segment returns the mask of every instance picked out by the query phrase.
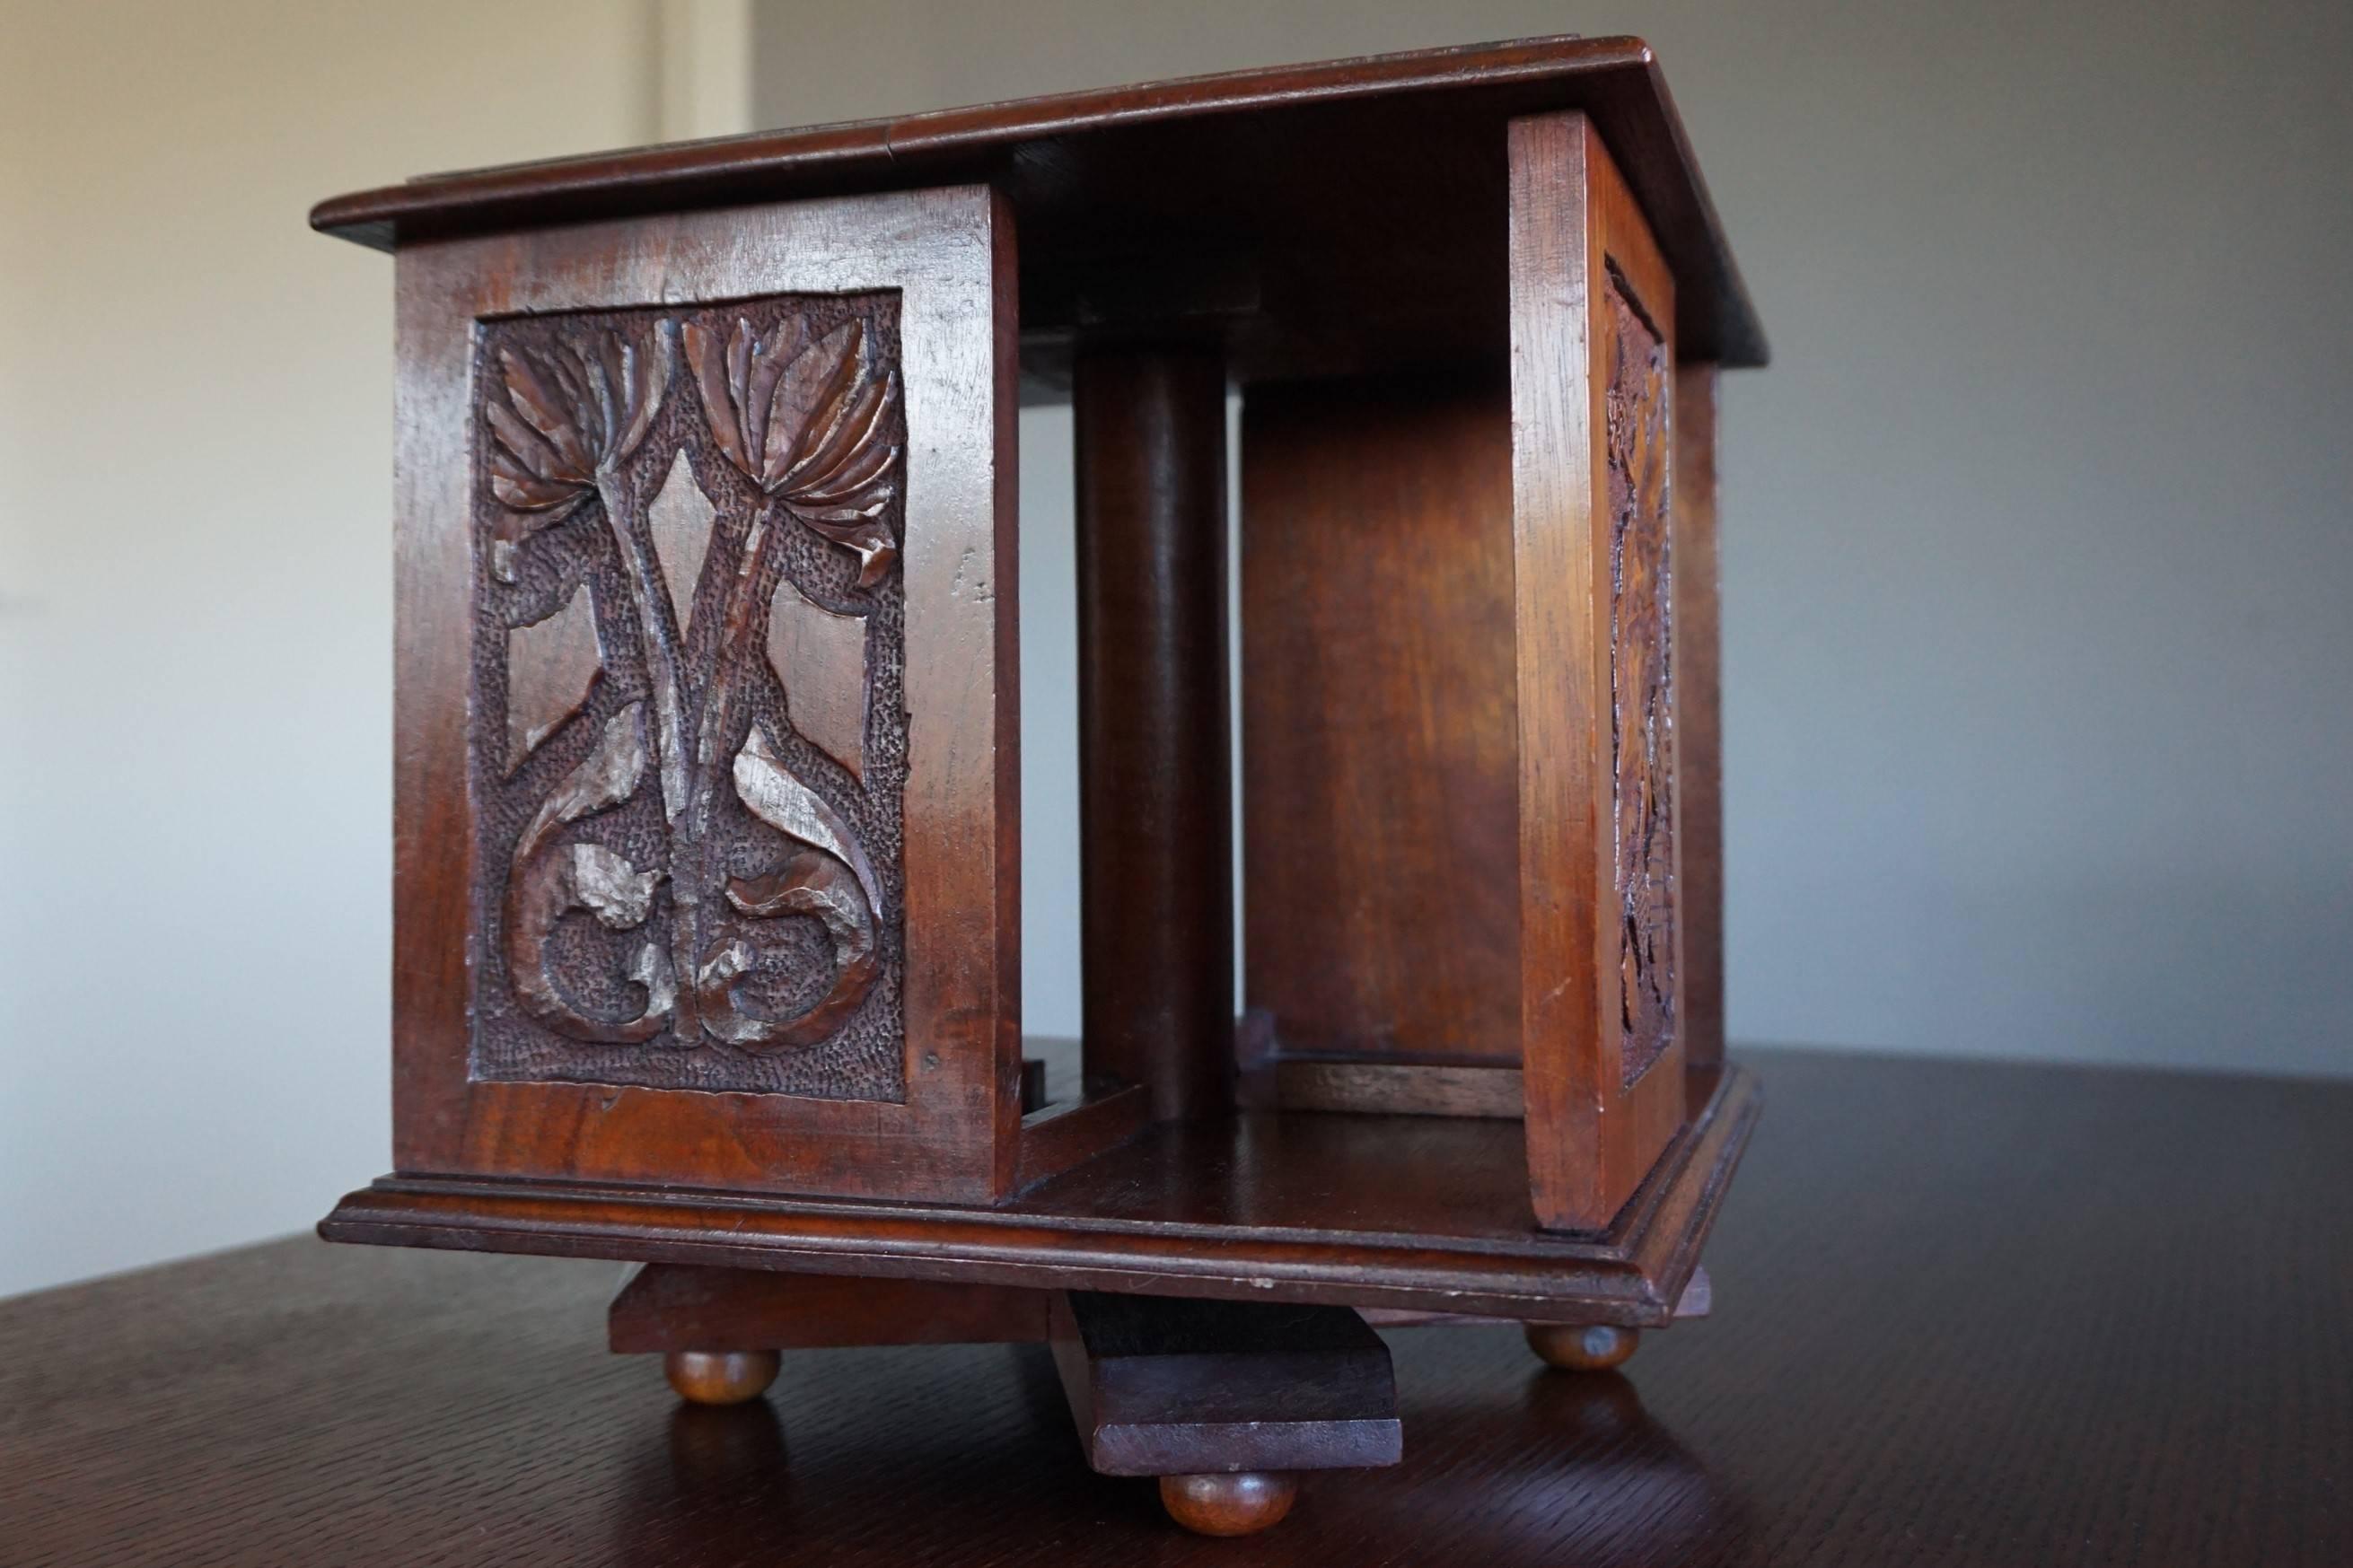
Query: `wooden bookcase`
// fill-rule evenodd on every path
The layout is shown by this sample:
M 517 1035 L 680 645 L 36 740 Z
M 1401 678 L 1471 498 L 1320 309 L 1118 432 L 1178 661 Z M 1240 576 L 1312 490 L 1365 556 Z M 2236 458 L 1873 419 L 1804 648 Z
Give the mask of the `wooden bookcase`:
M 964 1338 L 1051 1340 L 1097 1468 L 1155 1475 L 1185 1523 L 1229 1532 L 1279 1518 L 1298 1470 L 1395 1459 L 1396 1401 L 1375 1323 L 1506 1318 L 1558 1365 L 1615 1364 L 1636 1331 L 1705 1307 L 1698 1255 L 1759 1104 L 1723 1047 L 1714 440 L 1717 369 L 1762 363 L 1763 342 L 1652 58 L 1638 40 L 1550 40 L 1269 71 L 436 177 L 323 203 L 314 226 L 395 253 L 398 312 L 395 1169 L 322 1223 L 331 1239 L 606 1257 L 649 1264 L 614 1306 L 615 1349 L 663 1352 L 689 1399 L 756 1394 L 783 1347 Z M 1067 398 L 1077 431 L 1084 1037 L 1024 1045 L 1020 1001 L 1016 405 Z M 1242 394 L 1240 518 L 1227 518 L 1226 397 Z M 1240 530 L 1240 679 L 1228 668 L 1229 527 Z M 1234 1017 L 1232 847 L 1241 834 L 1245 1011 Z

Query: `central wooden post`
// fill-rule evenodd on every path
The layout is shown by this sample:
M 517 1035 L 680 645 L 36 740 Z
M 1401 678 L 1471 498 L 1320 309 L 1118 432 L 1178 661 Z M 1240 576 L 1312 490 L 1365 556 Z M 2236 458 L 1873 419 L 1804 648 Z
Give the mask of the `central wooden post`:
M 1078 356 L 1073 384 L 1076 465 L 1084 1069 L 1091 1085 L 1109 1078 L 1149 1086 L 1160 1118 L 1212 1114 L 1231 1105 L 1233 1075 L 1232 844 L 1229 693 L 1224 366 L 1218 351 L 1203 344 L 1100 347 Z

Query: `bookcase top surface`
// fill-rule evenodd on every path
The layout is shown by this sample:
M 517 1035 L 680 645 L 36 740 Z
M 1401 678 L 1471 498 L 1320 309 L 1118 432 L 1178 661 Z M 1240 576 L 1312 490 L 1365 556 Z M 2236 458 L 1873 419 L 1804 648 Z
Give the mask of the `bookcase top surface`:
M 1641 39 L 1563 37 L 1277 68 L 433 175 L 323 201 L 310 215 L 314 228 L 378 248 L 540 226 L 948 184 L 990 182 L 1008 198 L 1018 236 L 1025 367 L 1047 363 L 1077 334 L 1215 323 L 1227 338 L 1238 377 L 1246 380 L 1493 356 L 1506 344 L 1506 121 L 1561 110 L 1587 112 L 1627 179 L 1676 279 L 1679 353 L 1734 367 L 1763 364 L 1767 342 L 1653 53 Z

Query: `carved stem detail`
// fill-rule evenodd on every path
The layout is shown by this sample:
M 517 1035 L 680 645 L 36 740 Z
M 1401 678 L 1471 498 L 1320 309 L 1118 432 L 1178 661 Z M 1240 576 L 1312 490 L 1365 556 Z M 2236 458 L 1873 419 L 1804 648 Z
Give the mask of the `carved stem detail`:
M 744 683 L 744 666 L 756 655 L 752 631 L 760 607 L 755 585 L 765 570 L 772 508 L 763 506 L 754 517 L 744 541 L 738 567 L 727 587 L 714 678 L 708 683 L 702 706 L 689 830 L 699 838 L 706 832 L 727 750 L 733 745 L 739 695 Z
M 668 1026 L 675 998 L 672 968 L 659 945 L 642 947 L 628 975 L 647 992 L 647 1004 L 636 1018 L 619 1021 L 592 1018 L 567 1001 L 549 973 L 548 939 L 566 913 L 586 909 L 611 931 L 628 931 L 647 922 L 661 871 L 641 871 L 617 853 L 594 843 L 557 844 L 554 837 L 563 826 L 625 802 L 638 787 L 647 763 L 642 704 L 631 703 L 607 723 L 596 751 L 549 795 L 518 842 L 504 913 L 508 965 L 518 997 L 531 1016 L 560 1034 L 578 1040 L 633 1043 L 649 1040 Z
M 596 488 L 612 535 L 625 567 L 655 709 L 658 768 L 666 818 L 676 824 L 686 806 L 688 796 L 686 706 L 678 658 L 664 620 L 659 566 L 634 526 L 632 498 L 624 484 L 611 474 L 599 474 Z
M 745 1016 L 736 1005 L 733 984 L 749 969 L 751 954 L 744 943 L 730 939 L 711 953 L 697 976 L 697 992 L 706 1027 L 721 1038 L 749 1048 L 807 1045 L 831 1034 L 863 998 L 881 971 L 875 950 L 874 917 L 881 902 L 871 867 L 847 824 L 818 795 L 788 772 L 756 728 L 735 761 L 733 773 L 740 798 L 757 818 L 808 847 L 777 873 L 755 879 L 732 879 L 725 889 L 729 901 L 739 912 L 762 919 L 794 913 L 815 915 L 824 924 L 833 943 L 836 969 L 833 985 L 815 1005 L 795 1019 L 769 1020 Z

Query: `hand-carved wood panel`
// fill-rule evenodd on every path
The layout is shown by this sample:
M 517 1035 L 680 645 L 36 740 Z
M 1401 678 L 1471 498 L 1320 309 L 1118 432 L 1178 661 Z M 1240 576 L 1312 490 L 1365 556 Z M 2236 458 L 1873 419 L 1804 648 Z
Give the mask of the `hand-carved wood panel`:
M 1672 563 L 1669 486 L 1669 356 L 1655 330 L 1631 300 L 1614 268 L 1609 272 L 1609 353 L 1605 403 L 1609 519 L 1611 739 L 1614 771 L 1615 887 L 1620 904 L 1622 1080 L 1630 1086 L 1674 1039 L 1677 950 L 1673 784 Z
M 561 1079 L 892 1101 L 904 1099 L 901 817 L 907 763 L 900 543 L 905 441 L 894 294 L 781 297 L 691 309 L 583 312 L 484 321 L 478 331 L 474 785 L 480 843 L 471 1073 L 480 1079 Z M 843 630 L 779 636 L 773 605 Z

